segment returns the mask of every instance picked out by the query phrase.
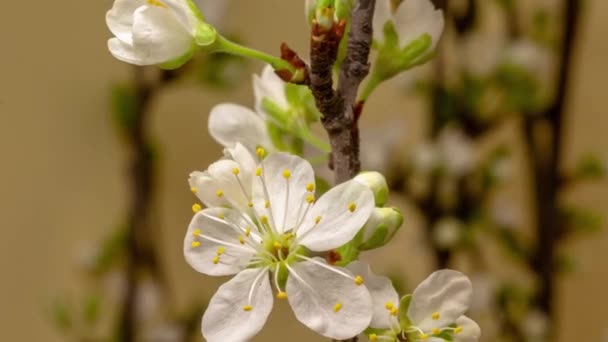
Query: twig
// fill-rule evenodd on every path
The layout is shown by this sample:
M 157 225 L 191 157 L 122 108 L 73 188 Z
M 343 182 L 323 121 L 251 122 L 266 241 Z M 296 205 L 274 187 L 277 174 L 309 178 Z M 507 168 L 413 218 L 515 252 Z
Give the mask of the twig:
M 313 25 L 313 31 L 311 41 L 310 87 L 314 96 L 319 111 L 323 114 L 322 123 L 329 136 L 332 153 L 331 164 L 335 171 L 336 182 L 343 182 L 353 177 L 360 171 L 359 148 L 359 143 L 356 124 L 355 101 L 360 84 L 369 72 L 369 64 L 368 59 L 372 41 L 372 22 L 375 6 L 375 0 L 359 0 L 351 15 L 351 29 L 349 34 L 346 57 L 341 67 L 337 91 L 333 90 L 332 67 L 336 60 L 338 48 L 341 37 L 340 30 L 343 30 L 343 24 L 338 23 L 330 30 L 324 30 L 317 25 Z

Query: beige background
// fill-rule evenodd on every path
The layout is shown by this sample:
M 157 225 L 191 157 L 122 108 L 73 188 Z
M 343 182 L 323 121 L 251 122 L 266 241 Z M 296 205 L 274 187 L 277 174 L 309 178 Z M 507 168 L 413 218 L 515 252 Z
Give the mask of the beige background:
M 60 1 L 5 1 L 0 12 L 0 120 L 0 174 L 2 235 L 0 239 L 0 329 L 3 341 L 61 341 L 43 314 L 45 306 L 58 291 L 77 287 L 74 260 L 78 250 L 85 249 L 119 222 L 125 202 L 124 179 L 125 155 L 109 120 L 108 97 L 109 84 L 126 78 L 128 67 L 111 58 L 104 43 L 109 36 L 103 16 L 111 4 L 110 0 L 64 0 Z M 154 131 L 162 145 L 163 159 L 159 215 L 163 228 L 165 263 L 182 305 L 194 295 L 210 295 L 219 284 L 218 280 L 196 274 L 185 263 L 181 255 L 182 237 L 191 214 L 189 208 L 193 200 L 187 190 L 186 177 L 191 170 L 204 168 L 221 150 L 207 135 L 205 119 L 210 107 L 223 100 L 251 105 L 252 97 L 249 81 L 232 92 L 209 91 L 192 84 L 180 84 L 169 89 L 157 99 L 154 115 Z M 588 14 L 583 23 L 583 37 L 577 53 L 577 65 L 568 126 L 568 161 L 573 161 L 581 151 L 589 149 L 605 153 L 608 146 L 605 81 L 608 77 L 608 46 L 606 42 L 608 1 L 588 0 Z M 608 234 L 606 230 L 593 239 L 572 241 L 566 249 L 576 255 L 580 264 L 579 270 L 559 283 L 559 326 L 561 341 L 601 341 L 608 333 L 608 302 L 605 291 L 608 285 Z M 271 0 L 255 1 L 237 0 L 229 13 L 228 26 L 235 29 L 255 47 L 270 52 L 277 51 L 280 42 L 287 41 L 299 51 L 306 51 L 306 27 L 302 13 L 303 1 Z M 404 98 L 395 91 L 384 87 L 384 95 L 371 100 L 367 123 L 372 113 L 403 115 L 408 121 L 408 134 L 416 136 L 421 116 L 419 103 L 405 97 L 399 105 L 382 99 Z M 281 303 L 257 341 L 281 340 L 306 341 L 314 336 L 293 319 L 285 305 Z M 576 190 L 572 195 L 575 200 L 605 212 L 608 207 L 606 182 Z M 405 270 L 412 281 L 421 280 L 428 271 L 418 257 L 405 259 L 397 246 L 385 252 Z M 417 240 L 408 239 L 415 229 L 407 225 L 400 234 L 400 241 L 414 247 Z

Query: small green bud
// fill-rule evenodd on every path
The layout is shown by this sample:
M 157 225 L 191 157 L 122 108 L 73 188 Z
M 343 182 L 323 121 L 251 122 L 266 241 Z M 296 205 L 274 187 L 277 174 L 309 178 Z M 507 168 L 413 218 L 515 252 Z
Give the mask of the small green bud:
M 354 240 L 359 242 L 358 250 L 369 250 L 381 247 L 387 244 L 392 238 L 403 223 L 403 217 L 400 211 L 395 208 L 374 208 L 370 217 L 355 239 Z
M 208 46 L 212 44 L 216 41 L 218 35 L 214 27 L 204 22 L 200 22 L 196 28 L 195 37 L 195 41 L 197 45 L 202 46 Z
M 375 203 L 377 207 L 382 207 L 387 203 L 389 195 L 389 190 L 387 182 L 385 178 L 381 173 L 374 171 L 365 171 L 367 172 L 362 172 L 354 178 L 354 180 L 368 187 L 373 191 L 374 195 Z
M 413 296 L 409 294 L 404 296 L 403 296 L 400 301 L 399 308 L 399 314 L 398 312 L 400 327 L 401 325 L 402 330 L 407 330 L 412 324 L 407 314 L 411 301 L 412 297 Z

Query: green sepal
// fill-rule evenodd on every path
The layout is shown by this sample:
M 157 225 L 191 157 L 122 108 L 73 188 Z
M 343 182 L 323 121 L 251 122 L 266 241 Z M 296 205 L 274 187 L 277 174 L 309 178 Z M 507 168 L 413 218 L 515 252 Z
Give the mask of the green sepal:
M 369 327 L 362 333 L 368 337 L 372 334 L 374 334 L 379 337 L 382 337 L 381 341 L 398 342 L 399 340 L 395 332 L 390 329 L 382 329 Z
M 287 125 L 290 120 L 290 116 L 289 112 L 280 107 L 279 105 L 267 98 L 262 99 L 262 108 L 270 117 L 274 122 L 282 128 L 286 128 Z
M 419 58 L 424 56 L 425 52 L 431 47 L 432 43 L 432 38 L 429 34 L 425 33 L 413 41 L 404 48 L 402 49 L 401 56 L 406 63 L 408 68 L 411 68 L 416 62 Z
M 368 250 L 377 248 L 383 245 L 387 238 L 389 232 L 388 227 L 384 224 L 380 224 L 376 229 L 372 236 L 363 244 L 359 245 L 358 250 Z
M 197 45 L 202 46 L 208 46 L 216 42 L 218 35 L 216 29 L 212 26 L 204 22 L 201 22 L 197 25 L 194 37 Z
M 196 18 L 202 22 L 205 20 L 204 17 L 203 13 L 200 10 L 192 0 L 186 0 L 189 8 Z
M 403 331 L 407 330 L 412 325 L 411 321 L 407 315 L 408 310 L 411 302 L 412 296 L 413 295 L 409 294 L 404 296 L 400 299 L 399 310 L 398 315 L 399 323 Z

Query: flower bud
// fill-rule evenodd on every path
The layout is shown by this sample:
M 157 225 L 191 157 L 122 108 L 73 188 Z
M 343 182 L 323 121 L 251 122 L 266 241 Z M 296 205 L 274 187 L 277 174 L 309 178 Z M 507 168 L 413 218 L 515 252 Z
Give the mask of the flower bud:
M 374 208 L 367 222 L 361 230 L 357 238 L 360 243 L 358 249 L 361 250 L 368 250 L 377 248 L 383 246 L 389 242 L 403 223 L 403 217 L 400 211 L 395 208 Z
M 373 191 L 374 195 L 375 203 L 377 207 L 382 207 L 387 203 L 389 194 L 389 190 L 387 182 L 385 178 L 381 173 L 373 171 L 365 171 L 367 172 L 362 172 L 354 178 L 354 180 L 368 187 Z

